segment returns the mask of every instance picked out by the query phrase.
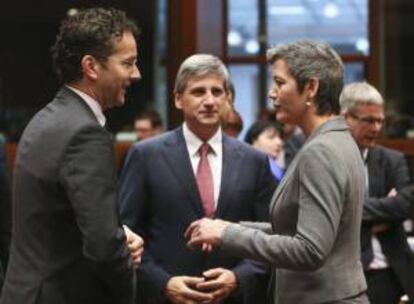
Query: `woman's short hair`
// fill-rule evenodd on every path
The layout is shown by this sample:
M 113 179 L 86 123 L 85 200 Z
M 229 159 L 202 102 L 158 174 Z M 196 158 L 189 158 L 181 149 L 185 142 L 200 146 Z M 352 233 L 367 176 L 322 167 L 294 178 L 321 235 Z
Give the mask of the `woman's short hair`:
M 299 91 L 302 92 L 308 82 L 313 78 L 319 79 L 319 88 L 315 100 L 318 115 L 331 114 L 339 114 L 340 109 L 339 102 L 339 98 L 343 85 L 343 71 L 344 69 L 342 61 L 334 49 L 326 43 L 314 41 L 305 40 L 296 42 L 284 44 L 279 44 L 267 51 L 267 60 L 271 64 L 278 60 L 282 60 L 287 64 L 289 71 L 297 83 Z
M 371 85 L 366 82 L 355 82 L 349 84 L 345 86 L 340 96 L 339 103 L 340 101 L 341 111 L 343 113 L 355 113 L 358 104 L 368 104 L 383 105 L 383 98 L 377 89 Z
M 218 76 L 223 79 L 225 91 L 228 92 L 230 83 L 229 76 L 227 69 L 221 60 L 217 57 L 213 55 L 207 54 L 196 54 L 189 57 L 185 60 L 181 64 L 176 77 L 174 88 L 175 92 L 180 94 L 185 90 L 187 83 L 190 78 L 197 77 L 201 77 L 209 75 L 214 75 Z

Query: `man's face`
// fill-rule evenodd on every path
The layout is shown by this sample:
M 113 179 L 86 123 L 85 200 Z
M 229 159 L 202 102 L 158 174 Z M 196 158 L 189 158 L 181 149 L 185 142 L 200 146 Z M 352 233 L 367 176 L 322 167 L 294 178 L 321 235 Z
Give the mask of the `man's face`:
M 212 135 L 220 125 L 220 121 L 223 116 L 227 101 L 227 93 L 224 86 L 224 80 L 220 77 L 216 75 L 206 75 L 206 76 L 190 78 L 187 83 L 183 92 L 175 94 L 175 104 L 177 108 L 183 110 L 184 118 L 190 129 L 198 136 L 209 133 Z
M 143 140 L 151 137 L 155 135 L 154 132 L 152 124 L 150 120 L 151 119 L 137 119 L 134 124 L 134 128 L 137 135 L 137 137 L 139 140 Z
M 355 112 L 345 114 L 345 118 L 350 128 L 351 133 L 359 147 L 362 149 L 369 148 L 374 146 L 375 142 L 379 135 L 384 121 L 384 113 L 382 105 L 368 104 L 364 104 L 362 103 L 357 105 Z
M 126 90 L 132 83 L 137 81 L 142 77 L 136 65 L 137 57 L 137 48 L 134 36 L 129 32 L 125 32 L 120 40 L 114 40 L 114 51 L 105 62 L 99 64 L 98 73 L 96 84 L 96 89 L 95 94 L 103 109 L 107 109 L 116 106 L 122 106 L 125 101 Z

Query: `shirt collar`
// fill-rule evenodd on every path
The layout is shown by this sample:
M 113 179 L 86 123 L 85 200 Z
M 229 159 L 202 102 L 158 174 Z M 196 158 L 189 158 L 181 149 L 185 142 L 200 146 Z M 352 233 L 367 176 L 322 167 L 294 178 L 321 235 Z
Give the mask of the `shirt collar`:
M 204 142 L 195 134 L 189 129 L 189 128 L 185 121 L 183 124 L 183 132 L 184 138 L 190 154 L 190 156 L 198 155 L 198 153 L 199 149 Z M 214 154 L 217 155 L 219 152 L 222 146 L 222 133 L 221 126 L 216 132 L 207 142 L 210 146 L 212 149 Z
M 87 104 L 94 114 L 97 120 L 102 127 L 104 127 L 106 122 L 106 119 L 104 115 L 101 107 L 99 103 L 94 99 L 90 96 L 83 92 L 77 89 L 67 85 L 65 86 L 67 87 L 73 91 L 82 98 L 85 103 Z

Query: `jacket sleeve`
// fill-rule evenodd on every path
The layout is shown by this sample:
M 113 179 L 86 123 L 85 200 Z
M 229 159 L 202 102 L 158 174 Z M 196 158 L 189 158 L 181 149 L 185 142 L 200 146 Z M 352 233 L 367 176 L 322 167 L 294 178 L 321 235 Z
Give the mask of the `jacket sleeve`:
M 394 154 L 388 155 L 389 165 L 385 168 L 380 168 L 386 171 L 387 177 L 389 178 L 385 195 L 381 197 L 370 196 L 364 205 L 363 214 L 363 221 L 383 223 L 392 222 L 400 222 L 410 217 L 412 210 L 412 203 L 414 198 L 410 184 L 410 180 L 407 162 L 402 154 Z M 394 188 L 397 192 L 397 195 L 389 197 L 387 195 L 389 191 Z
M 268 234 L 262 231 L 235 224 L 231 225 L 225 229 L 220 247 L 224 252 L 265 262 L 281 268 L 286 268 L 294 270 L 309 271 L 318 269 L 323 263 L 331 250 L 335 241 L 343 209 L 347 179 L 345 172 L 349 170 L 344 163 L 332 156 L 332 152 L 323 147 L 316 149 L 308 149 L 307 153 L 303 153 L 296 169 L 296 178 L 299 178 L 299 208 L 295 234 L 289 235 Z M 334 161 L 335 166 L 331 166 Z
M 60 181 L 64 188 L 72 205 L 78 227 L 82 235 L 82 251 L 91 268 L 102 281 L 105 286 L 110 290 L 119 303 L 132 303 L 134 296 L 134 274 L 131 257 L 125 242 L 125 235 L 118 218 L 116 209 L 117 189 L 117 183 L 113 155 L 113 149 L 109 134 L 98 125 L 84 126 L 73 136 L 62 157 L 59 175 Z
M 143 152 L 134 145 L 129 152 L 121 174 L 120 185 L 120 212 L 122 223 L 126 225 L 141 236 L 146 243 L 148 239 L 148 219 L 150 218 L 149 211 L 150 204 L 147 185 L 146 172 L 147 168 Z M 138 275 L 144 277 L 149 282 L 148 287 L 152 290 L 145 290 L 145 294 L 152 294 L 156 297 L 163 299 L 167 283 L 172 276 L 159 265 L 148 250 L 144 250 L 142 262 L 138 270 Z

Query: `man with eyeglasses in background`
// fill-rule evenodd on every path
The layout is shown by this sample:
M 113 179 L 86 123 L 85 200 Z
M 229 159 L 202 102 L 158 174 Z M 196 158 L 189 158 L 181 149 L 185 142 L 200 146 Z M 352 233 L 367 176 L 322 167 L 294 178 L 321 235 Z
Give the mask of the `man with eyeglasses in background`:
M 403 223 L 410 215 L 410 206 L 413 199 L 410 187 L 410 179 L 407 164 L 403 154 L 397 151 L 376 145 L 376 140 L 380 134 L 385 119 L 382 96 L 374 87 L 365 82 L 357 82 L 345 86 L 340 97 L 341 110 L 350 128 L 352 134 L 361 151 L 365 164 L 367 196 L 364 206 L 361 230 L 361 257 L 368 286 L 368 294 L 371 304 L 398 304 L 402 295 L 408 294 L 412 304 L 413 296 L 410 283 L 413 277 L 412 263 L 410 259 L 410 252 Z

